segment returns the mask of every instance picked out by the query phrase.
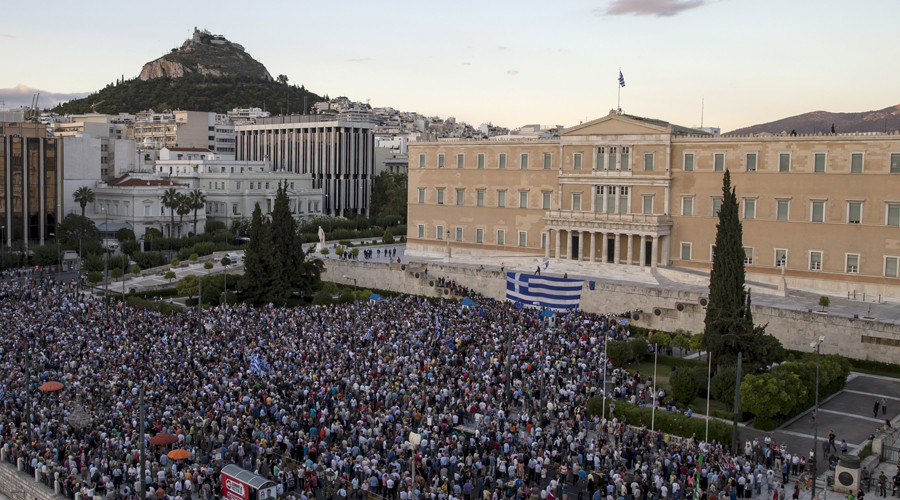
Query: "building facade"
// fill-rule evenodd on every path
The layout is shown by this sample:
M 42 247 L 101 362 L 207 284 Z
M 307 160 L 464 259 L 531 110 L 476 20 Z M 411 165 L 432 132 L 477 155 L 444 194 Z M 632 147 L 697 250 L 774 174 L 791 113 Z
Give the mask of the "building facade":
M 235 131 L 227 116 L 209 112 L 177 110 L 173 112 L 162 113 L 144 112 L 137 115 L 133 134 L 139 148 L 157 150 L 164 148 L 184 147 L 208 149 L 214 151 L 221 159 L 230 160 L 235 159 Z
M 26 249 L 29 244 L 42 244 L 54 236 L 64 209 L 61 185 L 64 171 L 61 141 L 48 136 L 45 125 L 37 123 L 0 123 L 0 239 L 5 245 L 22 244 Z
M 408 252 L 413 255 L 473 255 L 572 259 L 602 264 L 711 269 L 724 170 L 730 171 L 740 205 L 748 278 L 777 285 L 783 278 L 793 287 L 900 296 L 900 194 L 900 134 L 852 134 L 796 136 L 718 136 L 660 121 L 610 112 L 608 116 L 562 131 L 558 140 L 470 141 L 410 144 Z
M 322 189 L 324 193 L 323 214 L 336 216 L 369 215 L 372 181 L 375 165 L 373 124 L 335 121 L 317 121 L 321 117 L 302 115 L 259 119 L 257 123 L 237 126 L 237 147 L 236 156 L 239 161 L 265 161 L 270 163 L 275 170 L 311 175 L 314 189 Z

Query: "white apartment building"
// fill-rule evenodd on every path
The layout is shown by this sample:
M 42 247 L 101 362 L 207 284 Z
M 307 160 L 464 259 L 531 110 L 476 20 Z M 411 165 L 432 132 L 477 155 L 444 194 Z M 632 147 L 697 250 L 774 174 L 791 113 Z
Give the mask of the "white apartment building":
M 141 149 L 160 150 L 164 148 L 199 148 L 212 150 L 223 159 L 235 159 L 235 135 L 234 126 L 229 123 L 227 116 L 209 112 L 177 110 L 173 112 L 160 113 L 146 112 L 138 113 L 134 127 L 134 137 Z

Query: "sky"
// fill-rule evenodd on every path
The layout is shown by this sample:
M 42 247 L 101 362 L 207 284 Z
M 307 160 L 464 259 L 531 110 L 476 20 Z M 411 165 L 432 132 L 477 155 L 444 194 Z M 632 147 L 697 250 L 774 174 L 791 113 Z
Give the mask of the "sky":
M 573 126 L 605 115 L 619 103 L 624 112 L 691 126 L 719 126 L 725 131 L 812 111 L 855 112 L 880 109 L 900 104 L 900 45 L 894 40 L 900 8 L 899 0 L 615 0 L 345 1 L 157 1 L 149 3 L 90 0 L 67 2 L 52 0 L 43 3 L 11 2 L 0 19 L 0 98 L 9 109 L 30 102 L 35 88 L 41 92 L 40 106 L 99 89 L 121 77 L 136 78 L 144 64 L 183 44 L 196 26 L 240 44 L 275 76 L 280 74 L 320 95 L 339 96 L 430 116 L 452 117 L 476 126 L 487 123 L 513 128 L 528 124 Z M 620 67 L 627 86 L 618 86 Z

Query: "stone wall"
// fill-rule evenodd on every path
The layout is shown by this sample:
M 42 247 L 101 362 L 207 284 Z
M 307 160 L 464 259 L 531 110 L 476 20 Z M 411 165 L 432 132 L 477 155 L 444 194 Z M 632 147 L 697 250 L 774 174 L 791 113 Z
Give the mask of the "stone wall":
M 758 324 L 768 324 L 767 331 L 776 336 L 787 349 L 808 350 L 811 342 L 824 335 L 827 341 L 822 346 L 822 354 L 839 353 L 853 358 L 894 363 L 900 358 L 900 325 L 763 306 L 753 306 L 754 321 Z M 327 259 L 323 279 L 352 286 L 353 280 L 343 279 L 345 275 L 356 279 L 359 288 L 376 288 L 426 296 L 449 296 L 449 290 L 436 287 L 434 278 L 448 278 L 463 286 L 495 299 L 504 300 L 506 291 L 506 273 L 466 267 L 458 267 L 437 263 L 391 264 Z M 625 284 L 606 283 L 597 281 L 594 290 L 584 289 L 581 304 L 584 310 L 597 313 L 636 311 L 632 313 L 632 322 L 638 326 L 669 331 L 680 329 L 698 333 L 704 329 L 706 294 Z
M 18 470 L 16 466 L 9 463 L 5 458 L 0 463 L 0 493 L 12 500 L 24 499 L 31 500 L 66 500 L 65 496 L 55 493 L 53 489 L 42 483 L 35 480 L 35 476 L 26 472 L 25 470 Z

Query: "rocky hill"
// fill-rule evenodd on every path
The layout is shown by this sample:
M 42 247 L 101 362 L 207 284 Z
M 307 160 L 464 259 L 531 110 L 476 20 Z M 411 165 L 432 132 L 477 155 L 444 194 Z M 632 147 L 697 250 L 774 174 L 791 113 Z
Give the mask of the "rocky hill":
M 272 81 L 272 77 L 263 64 L 257 61 L 244 51 L 243 46 L 229 41 L 220 35 L 214 35 L 205 30 L 201 31 L 195 27 L 192 38 L 185 41 L 180 48 L 173 49 L 170 53 L 144 65 L 139 78 L 144 81 L 156 78 L 179 78 L 189 74 L 196 74 L 216 77 L 230 75 L 236 75 Z
M 823 111 L 816 111 L 794 116 L 771 122 L 738 129 L 727 133 L 729 135 L 746 135 L 766 133 L 771 134 L 789 134 L 793 132 L 800 134 L 830 133 L 833 131 L 837 133 L 868 132 L 888 132 L 900 130 L 900 104 L 875 111 L 848 113 L 835 113 Z

